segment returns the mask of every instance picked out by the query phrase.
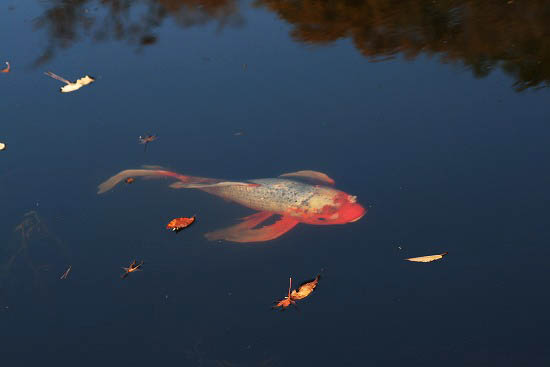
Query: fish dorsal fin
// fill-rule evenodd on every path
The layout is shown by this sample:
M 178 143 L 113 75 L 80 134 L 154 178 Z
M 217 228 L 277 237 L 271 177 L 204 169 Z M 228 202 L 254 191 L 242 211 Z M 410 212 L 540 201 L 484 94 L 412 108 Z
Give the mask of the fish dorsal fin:
M 162 166 L 156 165 L 142 165 L 143 170 L 144 169 L 161 170 L 166 170 L 166 168 Z
M 335 181 L 330 177 L 324 173 L 316 171 L 308 170 L 301 170 L 303 171 L 299 171 L 290 173 L 285 173 L 279 176 L 280 177 L 298 177 L 307 179 L 320 182 L 331 185 L 334 185 Z
M 199 183 L 201 182 L 192 183 L 176 182 L 168 186 L 171 188 L 177 189 L 194 188 L 209 188 L 229 186 L 258 186 L 258 184 L 249 183 L 245 182 L 239 182 L 221 181 L 223 182 L 207 183 Z

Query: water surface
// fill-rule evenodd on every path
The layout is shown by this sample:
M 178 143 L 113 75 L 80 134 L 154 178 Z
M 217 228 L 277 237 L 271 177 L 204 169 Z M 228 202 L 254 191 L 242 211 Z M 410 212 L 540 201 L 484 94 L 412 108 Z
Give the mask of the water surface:
M 549 139 L 548 110 L 550 9 L 546 1 L 351 1 L 270 1 L 242 2 L 225 0 L 59 1 L 5 2 L 0 8 L 0 61 L 10 60 L 13 71 L 0 75 L 0 140 L 9 146 L 0 155 L 0 199 L 2 360 L 7 366 L 76 364 L 84 365 L 161 364 L 192 366 L 403 366 L 542 366 L 550 362 L 546 339 L 550 301 L 547 289 L 550 233 L 547 229 Z M 209 242 L 202 236 L 254 212 L 199 191 L 169 189 L 167 180 L 137 181 L 98 197 L 97 185 L 121 170 L 146 164 L 164 166 L 181 173 L 234 180 L 275 177 L 283 173 L 307 169 L 325 172 L 369 211 L 356 223 L 334 226 L 299 225 L 282 237 L 266 243 L 240 244 Z M 300 282 L 325 269 L 317 292 L 300 304 L 300 312 L 271 312 L 271 302 L 285 295 L 289 275 Z M 71 94 L 59 94 L 60 83 L 42 74 L 48 70 L 72 80 L 89 73 L 97 82 Z M 196 214 L 197 223 L 177 235 L 163 228 L 171 218 Z M 401 259 L 446 251 L 450 253 L 440 263 L 410 264 Z M 144 272 L 120 280 L 121 268 L 135 258 L 145 260 Z M 148 133 L 160 136 L 144 150 L 136 138 Z M 70 263 L 72 270 L 66 281 L 58 280 Z

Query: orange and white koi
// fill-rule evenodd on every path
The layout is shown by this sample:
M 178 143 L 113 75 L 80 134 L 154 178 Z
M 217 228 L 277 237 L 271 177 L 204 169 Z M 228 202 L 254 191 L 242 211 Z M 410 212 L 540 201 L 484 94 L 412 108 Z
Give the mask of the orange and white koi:
M 366 214 L 366 209 L 356 202 L 356 197 L 333 188 L 334 180 L 324 173 L 313 171 L 302 171 L 284 174 L 277 178 L 256 179 L 239 182 L 183 175 L 154 166 L 147 166 L 142 169 L 124 170 L 99 185 L 98 195 L 111 190 L 115 185 L 129 177 L 169 177 L 179 180 L 169 186 L 176 189 L 192 188 L 201 190 L 252 209 L 258 212 L 244 218 L 240 224 L 205 234 L 208 240 L 224 240 L 243 243 L 268 241 L 279 237 L 293 228 L 299 223 L 322 225 L 344 224 L 357 221 Z M 275 223 L 258 228 L 264 222 L 275 215 L 281 216 Z

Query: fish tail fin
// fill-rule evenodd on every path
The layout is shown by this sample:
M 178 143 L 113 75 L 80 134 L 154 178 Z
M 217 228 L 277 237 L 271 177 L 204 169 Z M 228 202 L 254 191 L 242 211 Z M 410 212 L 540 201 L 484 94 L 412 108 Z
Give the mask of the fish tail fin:
M 192 184 L 195 183 L 207 183 L 218 182 L 219 180 L 184 175 L 174 172 L 166 170 L 156 166 L 147 166 L 143 169 L 135 169 L 125 170 L 118 173 L 105 181 L 98 186 L 98 194 L 104 193 L 110 190 L 120 182 L 130 177 L 157 178 L 171 177 L 183 182 Z

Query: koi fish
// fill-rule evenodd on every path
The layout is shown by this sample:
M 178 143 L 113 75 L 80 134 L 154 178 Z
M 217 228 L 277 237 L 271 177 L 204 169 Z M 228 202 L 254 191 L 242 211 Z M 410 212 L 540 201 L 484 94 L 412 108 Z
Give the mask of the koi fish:
M 289 231 L 299 223 L 318 225 L 327 225 L 344 224 L 357 221 L 366 214 L 366 209 L 356 202 L 356 197 L 331 187 L 335 181 L 324 173 L 313 171 L 301 171 L 284 174 L 277 178 L 256 179 L 239 182 L 183 175 L 154 166 L 146 166 L 142 169 L 131 169 L 120 172 L 99 185 L 98 194 L 105 193 L 128 177 L 167 177 L 179 180 L 169 186 L 175 189 L 198 189 L 245 206 L 258 212 L 242 219 L 242 223 L 205 234 L 208 240 L 223 240 L 240 243 L 269 241 L 277 238 Z M 259 227 L 263 222 L 276 215 L 281 217 L 274 223 L 263 227 Z

